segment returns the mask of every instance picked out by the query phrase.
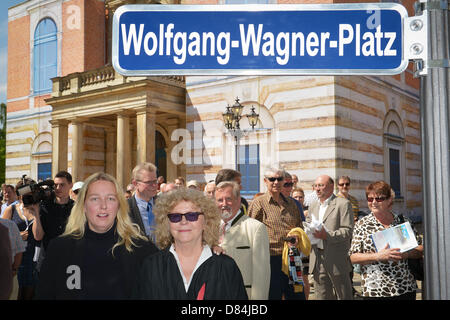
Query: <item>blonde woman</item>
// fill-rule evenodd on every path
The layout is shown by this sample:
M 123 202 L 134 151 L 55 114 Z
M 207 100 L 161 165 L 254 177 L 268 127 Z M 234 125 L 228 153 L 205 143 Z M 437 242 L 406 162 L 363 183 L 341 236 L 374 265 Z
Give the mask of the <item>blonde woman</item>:
M 157 251 L 156 247 L 141 234 L 138 226 L 132 223 L 128 215 L 128 207 L 121 188 L 113 177 L 104 173 L 95 173 L 86 180 L 78 196 L 78 200 L 72 210 L 64 234 L 50 242 L 40 274 L 36 297 L 38 299 L 126 299 L 130 297 L 133 282 L 141 261 L 144 257 Z
M 163 250 L 145 259 L 132 296 L 137 299 L 179 299 L 183 300 L 198 299 L 248 299 L 241 274 L 234 260 L 226 255 L 213 255 L 211 248 L 217 245 L 219 236 L 220 214 L 213 200 L 205 196 L 201 191 L 186 188 L 182 188 L 164 194 L 158 198 L 154 211 L 156 218 L 156 233 L 157 245 Z

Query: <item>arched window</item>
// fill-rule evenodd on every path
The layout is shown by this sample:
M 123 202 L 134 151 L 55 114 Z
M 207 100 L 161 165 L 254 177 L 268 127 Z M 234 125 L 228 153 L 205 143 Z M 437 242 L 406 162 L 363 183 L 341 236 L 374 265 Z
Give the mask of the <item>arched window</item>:
M 404 199 L 406 194 L 405 189 L 405 135 L 400 116 L 395 111 L 391 110 L 387 113 L 384 123 L 384 131 L 385 175 L 385 180 L 390 184 L 396 195 L 396 199 Z
M 50 79 L 57 76 L 57 29 L 55 24 L 51 18 L 45 18 L 37 25 L 34 36 L 34 42 L 33 55 L 34 59 L 33 66 L 34 77 L 33 90 L 35 94 L 45 93 L 46 92 L 51 92 L 52 88 L 52 81 Z

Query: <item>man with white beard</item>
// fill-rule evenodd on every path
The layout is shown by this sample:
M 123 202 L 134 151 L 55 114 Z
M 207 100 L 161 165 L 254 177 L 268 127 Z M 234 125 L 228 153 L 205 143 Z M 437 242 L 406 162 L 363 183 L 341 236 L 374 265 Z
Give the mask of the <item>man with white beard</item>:
M 269 239 L 265 225 L 255 219 L 249 217 L 240 210 L 241 206 L 240 187 L 236 182 L 228 181 L 222 181 L 216 187 L 214 198 L 215 197 L 216 204 L 220 211 L 222 220 L 220 231 L 220 246 L 225 250 L 226 254 L 232 257 L 237 264 L 241 272 L 249 299 L 254 300 L 267 300 L 269 291 L 270 279 L 270 262 Z

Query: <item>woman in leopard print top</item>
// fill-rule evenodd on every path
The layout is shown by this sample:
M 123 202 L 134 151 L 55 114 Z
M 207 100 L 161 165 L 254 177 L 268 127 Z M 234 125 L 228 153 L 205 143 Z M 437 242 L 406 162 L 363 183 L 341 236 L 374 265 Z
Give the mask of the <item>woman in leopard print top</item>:
M 366 194 L 368 201 L 368 205 L 371 213 L 358 221 L 354 227 L 351 247 L 349 253 L 352 264 L 361 264 L 362 294 L 364 299 L 398 299 L 415 300 L 417 287 L 416 282 L 409 270 L 406 258 L 420 258 L 423 254 L 423 248 L 421 240 L 416 230 L 414 230 L 419 246 L 409 251 L 400 253 L 398 248 L 385 248 L 377 252 L 370 235 L 374 233 L 396 225 L 402 223 L 398 216 L 394 215 L 391 211 L 394 196 L 391 193 L 391 187 L 385 181 L 378 181 L 369 185 L 366 189 Z

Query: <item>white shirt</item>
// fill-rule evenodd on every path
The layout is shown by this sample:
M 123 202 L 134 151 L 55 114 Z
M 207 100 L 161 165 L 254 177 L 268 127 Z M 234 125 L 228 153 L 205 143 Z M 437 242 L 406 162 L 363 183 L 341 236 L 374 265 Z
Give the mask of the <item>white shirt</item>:
M 225 229 L 225 233 L 230 229 L 233 222 L 240 214 L 241 210 L 239 208 L 239 210 L 233 218 L 228 221 L 226 226 Z M 222 230 L 222 227 L 225 222 L 222 219 L 221 221 L 221 225 L 220 226 Z
M 211 248 L 207 245 L 203 245 L 203 250 L 195 267 L 188 282 L 183 273 L 180 262 L 174 247 L 174 244 L 172 244 L 169 250 L 174 256 L 178 266 L 181 275 L 184 283 L 186 292 L 188 292 L 189 287 L 195 272 L 204 262 L 212 256 Z
M 324 201 L 323 203 L 319 201 L 320 205 L 319 210 L 319 222 L 322 223 L 323 223 L 323 220 L 326 210 L 327 209 L 332 196 L 334 195 L 332 194 L 329 198 Z

